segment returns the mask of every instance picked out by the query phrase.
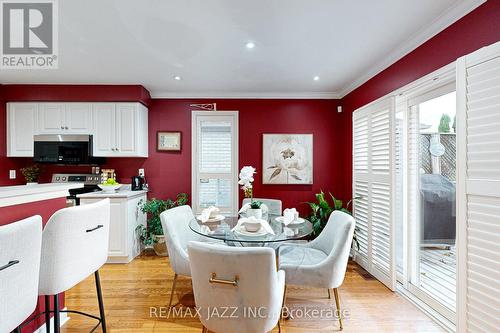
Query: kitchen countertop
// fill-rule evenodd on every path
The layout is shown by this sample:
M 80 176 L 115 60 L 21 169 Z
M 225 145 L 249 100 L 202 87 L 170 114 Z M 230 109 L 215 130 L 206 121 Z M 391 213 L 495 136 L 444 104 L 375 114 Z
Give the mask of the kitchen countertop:
M 109 198 L 129 198 L 134 197 L 148 193 L 147 192 L 147 190 L 133 191 L 129 189 L 122 190 L 120 189 L 114 193 L 106 193 L 102 191 L 86 193 L 77 195 L 78 198 L 83 199 Z
M 14 186 L 6 186 L 0 187 L 0 207 L 10 206 L 13 205 L 51 199 L 61 197 L 65 197 L 69 195 L 68 191 L 72 189 L 84 187 L 83 183 L 60 184 L 48 183 L 45 184 L 20 185 Z

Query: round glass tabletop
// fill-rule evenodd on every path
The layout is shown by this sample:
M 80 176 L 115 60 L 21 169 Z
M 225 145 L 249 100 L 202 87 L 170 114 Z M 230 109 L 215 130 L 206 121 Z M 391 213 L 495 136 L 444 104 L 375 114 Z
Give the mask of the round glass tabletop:
M 275 235 L 265 232 L 263 228 L 257 232 L 249 232 L 242 226 L 236 228 L 239 217 L 226 217 L 219 221 L 203 223 L 196 218 L 192 219 L 189 224 L 190 229 L 196 233 L 203 236 L 224 241 L 246 243 L 270 243 L 301 239 L 311 234 L 313 230 L 312 225 L 308 220 L 302 219 L 287 226 L 279 221 L 279 215 L 268 215 L 267 219 Z

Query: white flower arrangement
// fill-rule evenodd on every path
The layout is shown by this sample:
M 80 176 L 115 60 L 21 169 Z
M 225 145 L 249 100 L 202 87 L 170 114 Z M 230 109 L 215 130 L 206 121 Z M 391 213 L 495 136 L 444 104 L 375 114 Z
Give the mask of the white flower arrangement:
M 240 187 L 244 192 L 245 197 L 251 199 L 250 207 L 256 209 L 260 208 L 261 202 L 253 200 L 253 185 L 254 179 L 253 175 L 256 173 L 256 169 L 251 166 L 244 166 L 240 171 L 238 184 L 243 186 Z

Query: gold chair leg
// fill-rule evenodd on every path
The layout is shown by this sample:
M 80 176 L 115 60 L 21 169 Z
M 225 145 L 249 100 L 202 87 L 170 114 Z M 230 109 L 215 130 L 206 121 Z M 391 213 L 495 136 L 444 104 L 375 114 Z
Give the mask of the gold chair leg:
M 340 305 L 340 301 L 339 297 L 338 288 L 334 288 L 334 293 L 336 305 L 338 316 L 339 318 L 340 330 L 343 330 L 342 318 Z
M 281 333 L 281 328 L 280 321 L 278 321 L 278 329 L 279 331 L 277 332 Z
M 172 304 L 173 297 L 175 289 L 178 276 L 178 274 L 175 274 L 174 277 L 172 288 L 171 292 L 170 299 L 168 307 L 170 308 Z
M 206 327 L 202 326 L 202 333 L 208 333 L 208 331 Z
M 328 291 L 328 299 L 331 299 L 331 292 L 329 288 L 327 289 Z

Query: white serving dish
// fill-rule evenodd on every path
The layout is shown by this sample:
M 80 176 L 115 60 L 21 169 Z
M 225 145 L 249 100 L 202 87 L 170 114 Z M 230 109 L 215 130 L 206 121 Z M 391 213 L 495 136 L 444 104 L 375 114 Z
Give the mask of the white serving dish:
M 243 225 L 241 226 L 240 226 L 234 230 L 235 233 L 243 236 L 252 237 L 259 237 L 264 236 L 268 234 L 266 230 L 262 227 L 258 230 L 255 232 L 251 232 L 247 231 Z
M 250 220 L 250 219 L 241 224 L 244 226 L 245 230 L 249 232 L 254 233 L 260 230 L 262 226 L 261 222 L 257 220 Z
M 98 184 L 98 187 L 101 188 L 102 191 L 108 193 L 113 193 L 122 186 L 121 184 L 113 185 Z

